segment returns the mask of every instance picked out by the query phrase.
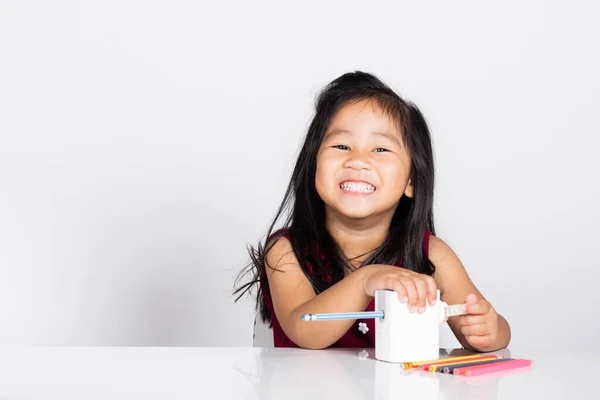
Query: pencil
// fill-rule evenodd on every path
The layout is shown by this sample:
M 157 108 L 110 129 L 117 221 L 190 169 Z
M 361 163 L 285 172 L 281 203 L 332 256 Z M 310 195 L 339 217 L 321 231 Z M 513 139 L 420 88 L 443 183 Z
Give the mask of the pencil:
M 384 318 L 384 311 L 370 311 L 368 312 L 355 312 L 333 313 L 309 314 L 303 314 L 300 318 L 304 321 L 324 321 L 337 320 L 360 319 L 371 319 Z
M 421 365 L 426 364 L 430 364 L 438 362 L 443 362 L 464 360 L 482 357 L 479 353 L 474 355 L 458 356 L 453 357 L 449 357 L 437 359 L 428 360 L 415 362 L 408 362 L 404 363 L 404 369 L 408 369 L 417 368 Z
M 497 356 L 487 355 L 477 355 L 468 358 L 455 360 L 451 359 L 446 359 L 442 358 L 434 361 L 419 365 L 417 369 L 424 370 L 430 370 L 429 368 L 433 366 L 440 365 L 457 364 L 467 362 L 473 362 L 477 360 L 481 360 L 483 358 L 488 358 L 492 357 L 494 358 L 498 358 Z
M 462 368 L 458 368 L 453 371 L 454 374 L 460 375 L 471 376 L 475 376 L 494 372 L 501 371 L 523 367 L 531 365 L 531 360 L 523 359 L 514 359 L 500 362 L 490 365 L 483 365 L 468 367 L 466 367 L 461 371 Z
M 472 366 L 501 362 L 509 360 L 512 360 L 512 358 L 504 358 L 500 357 L 500 358 L 484 361 L 478 360 L 480 361 L 475 361 L 471 363 L 466 363 L 454 364 L 448 365 L 441 367 L 441 372 L 445 374 L 452 374 L 455 369 L 460 368 L 464 368 Z
M 477 355 L 477 356 L 470 357 L 468 358 L 455 360 L 442 358 L 428 363 L 419 365 L 418 369 L 427 371 L 430 370 L 430 367 L 438 365 L 458 364 L 459 363 L 470 362 L 484 358 L 492 356 Z
M 447 362 L 432 364 L 428 366 L 428 367 L 424 369 L 433 372 L 437 372 L 439 368 L 449 365 L 453 365 L 471 363 L 477 362 L 480 363 L 485 361 L 494 360 L 498 359 L 500 357 L 496 356 L 484 356 L 486 357 L 482 357 L 469 360 L 465 360 L 456 362 Z

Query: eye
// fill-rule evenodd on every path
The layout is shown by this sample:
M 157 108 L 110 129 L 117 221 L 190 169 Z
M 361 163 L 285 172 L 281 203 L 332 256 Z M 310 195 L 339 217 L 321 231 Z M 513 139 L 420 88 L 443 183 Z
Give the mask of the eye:
M 349 147 L 345 145 L 336 145 L 331 147 L 342 150 L 349 150 Z
M 388 152 L 389 150 L 380 147 L 380 148 L 375 149 L 375 152 Z

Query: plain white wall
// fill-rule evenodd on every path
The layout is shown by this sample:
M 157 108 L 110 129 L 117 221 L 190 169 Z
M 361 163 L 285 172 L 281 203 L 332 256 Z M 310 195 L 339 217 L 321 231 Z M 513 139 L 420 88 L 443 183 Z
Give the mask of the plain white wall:
M 246 260 L 246 245 L 261 239 L 283 195 L 296 152 L 311 117 L 314 96 L 323 85 L 346 71 L 361 69 L 373 72 L 420 106 L 432 126 L 437 164 L 436 212 L 438 233 L 461 257 L 476 284 L 513 326 L 513 348 L 565 345 L 593 346 L 600 336 L 595 290 L 600 278 L 596 231 L 600 223 L 599 140 L 600 68 L 600 6 L 594 1 L 410 2 L 261 2 L 131 1 L 0 1 L 0 343 L 4 345 L 172 345 L 251 346 L 253 313 L 250 300 L 234 306 L 231 295 L 232 280 Z M 447 330 L 443 344 L 454 343 Z

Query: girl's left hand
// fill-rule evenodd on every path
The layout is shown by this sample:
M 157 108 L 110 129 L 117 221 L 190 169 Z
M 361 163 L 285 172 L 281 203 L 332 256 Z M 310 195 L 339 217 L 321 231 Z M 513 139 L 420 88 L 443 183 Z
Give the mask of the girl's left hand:
M 486 349 L 494 346 L 498 338 L 499 326 L 499 318 L 497 313 L 490 303 L 485 300 L 478 300 L 475 294 L 469 294 L 465 302 L 466 314 L 459 317 L 460 331 L 465 337 L 466 342 L 472 347 L 482 351 L 486 351 Z

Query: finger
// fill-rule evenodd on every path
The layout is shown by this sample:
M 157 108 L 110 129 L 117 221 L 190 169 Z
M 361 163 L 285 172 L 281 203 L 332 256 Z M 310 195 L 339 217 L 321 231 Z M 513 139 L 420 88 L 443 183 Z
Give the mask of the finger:
M 489 346 L 491 342 L 491 337 L 490 335 L 487 335 L 483 336 L 466 336 L 465 338 L 470 345 L 477 348 L 485 348 Z
M 387 286 L 392 290 L 393 290 L 397 293 L 400 303 L 404 304 L 408 302 L 408 295 L 405 288 L 400 281 L 396 279 L 392 279 L 389 285 Z
M 489 335 L 490 333 L 490 329 L 488 324 L 475 324 L 477 325 L 472 325 L 464 326 L 460 328 L 461 333 L 466 336 L 482 336 Z
M 485 314 L 489 312 L 491 307 L 489 302 L 485 300 L 481 300 L 475 303 L 467 303 L 465 309 L 466 307 L 466 313 L 469 314 Z
M 459 317 L 459 322 L 460 326 L 465 326 L 481 324 L 486 323 L 487 321 L 486 317 L 482 315 L 463 315 Z
M 435 305 L 437 298 L 437 285 L 434 278 L 430 276 L 427 276 L 424 278 L 427 285 L 427 295 L 429 302 L 430 305 L 433 306 Z
M 478 301 L 478 299 L 476 295 L 471 293 L 472 294 L 467 295 L 465 302 L 467 304 L 476 304 Z
M 406 278 L 401 278 L 402 284 L 407 292 L 408 298 L 408 307 L 410 312 L 416 312 L 417 310 L 418 296 L 417 289 L 414 282 L 413 282 L 412 278 Z
M 416 278 L 414 281 L 417 291 L 417 295 L 418 301 L 417 299 L 418 312 L 421 313 L 425 312 L 426 308 L 427 294 L 427 285 L 424 279 Z

